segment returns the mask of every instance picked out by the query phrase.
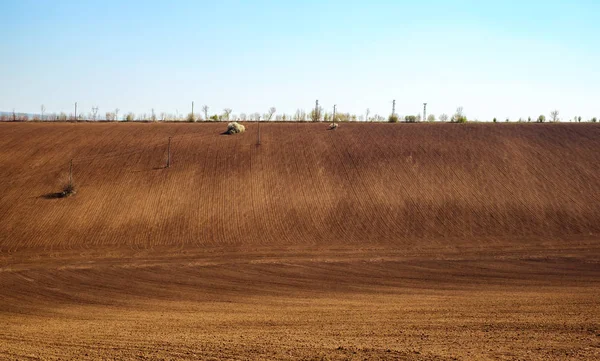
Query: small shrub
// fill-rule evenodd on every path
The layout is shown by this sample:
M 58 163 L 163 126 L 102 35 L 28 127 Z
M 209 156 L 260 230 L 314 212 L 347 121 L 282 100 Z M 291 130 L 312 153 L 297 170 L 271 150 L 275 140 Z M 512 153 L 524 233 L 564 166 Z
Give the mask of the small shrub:
M 63 188 L 62 192 L 60 194 L 61 197 L 68 197 L 72 196 L 76 194 L 76 188 L 74 184 L 72 183 L 67 183 Z
M 189 122 L 195 122 L 196 120 L 196 119 L 193 113 L 188 113 L 186 120 Z
M 455 120 L 458 123 L 467 123 L 467 117 L 463 115 L 458 116 Z
M 409 115 L 405 116 L 405 121 L 408 123 L 416 123 L 417 121 L 417 117 L 413 115 Z
M 245 131 L 245 127 L 242 125 L 236 122 L 232 122 L 228 124 L 225 134 L 235 134 L 242 133 Z
M 388 119 L 388 122 L 393 123 L 397 123 L 399 120 L 398 116 L 394 114 L 392 115 L 390 115 Z
M 542 123 L 545 122 L 546 119 L 544 115 L 540 115 L 537 120 L 538 123 Z
M 493 122 L 496 123 L 497 122 L 497 118 L 493 118 Z
M 316 122 L 321 121 L 321 120 L 323 113 L 323 108 L 319 106 L 318 109 L 315 109 L 311 110 L 310 116 L 310 120 L 314 122 Z
M 597 118 L 595 117 L 591 119 L 591 122 L 596 123 L 597 122 Z
M 209 119 L 212 121 L 218 121 L 220 120 L 218 115 L 214 114 L 216 115 L 211 116 Z

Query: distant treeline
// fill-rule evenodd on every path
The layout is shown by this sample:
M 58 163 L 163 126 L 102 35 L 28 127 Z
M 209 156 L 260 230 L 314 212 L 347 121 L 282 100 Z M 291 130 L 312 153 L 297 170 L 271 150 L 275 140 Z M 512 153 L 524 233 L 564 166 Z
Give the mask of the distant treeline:
M 208 106 L 203 106 L 201 113 L 176 114 L 162 112 L 157 114 L 153 110 L 149 113 L 142 113 L 138 114 L 131 112 L 120 115 L 118 108 L 110 112 L 106 112 L 102 115 L 98 114 L 98 107 L 93 107 L 91 113 L 50 113 L 46 114 L 42 105 L 42 114 L 9 112 L 0 112 L 0 122 L 54 121 L 63 122 L 167 122 L 239 121 L 282 121 L 305 122 L 309 121 L 318 122 L 402 122 L 412 123 L 427 122 L 449 122 L 456 123 L 477 122 L 482 120 L 476 119 L 470 119 L 463 113 L 463 108 L 459 107 L 453 115 L 442 114 L 437 117 L 433 114 L 422 114 L 402 116 L 394 113 L 386 117 L 377 114 L 371 115 L 369 108 L 363 115 L 339 112 L 325 112 L 322 107 L 313 109 L 309 112 L 299 109 L 294 114 L 276 113 L 276 108 L 272 107 L 267 113 L 248 113 L 233 114 L 231 109 L 224 109 L 221 114 L 214 113 L 210 115 Z M 560 119 L 558 110 L 551 111 L 547 119 L 545 115 L 541 115 L 536 118 L 521 118 L 513 120 L 506 118 L 503 122 L 537 122 L 537 123 L 566 121 L 566 119 Z M 585 120 L 580 116 L 568 119 L 569 122 L 598 122 L 596 117 Z M 493 118 L 491 122 L 499 122 L 498 118 Z

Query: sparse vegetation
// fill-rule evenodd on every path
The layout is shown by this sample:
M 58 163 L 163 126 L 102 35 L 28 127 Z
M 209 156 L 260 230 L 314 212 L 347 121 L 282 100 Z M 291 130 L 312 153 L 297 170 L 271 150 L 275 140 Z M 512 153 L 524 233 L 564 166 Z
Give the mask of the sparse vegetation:
M 298 109 L 297 109 L 295 115 L 294 113 L 293 120 L 296 121 L 305 121 L 306 119 L 306 113 L 304 110 Z
M 275 107 L 271 107 L 268 112 L 264 115 L 264 119 L 267 121 L 270 121 L 275 113 L 276 112 L 276 108 Z
M 463 109 L 464 108 L 460 107 L 458 108 L 457 108 L 456 112 L 453 116 L 451 120 L 451 122 L 456 123 L 465 123 L 467 122 L 467 118 L 463 113 Z
M 63 188 L 60 194 L 59 194 L 61 198 L 68 197 L 75 195 L 77 191 L 75 185 L 71 182 L 67 182 L 63 187 Z
M 155 122 L 160 121 L 180 121 L 195 122 L 199 120 L 212 121 L 244 121 L 261 119 L 265 121 L 275 120 L 280 121 L 300 121 L 351 122 L 357 121 L 380 122 L 386 121 L 392 123 L 403 121 L 409 123 L 417 123 L 423 121 L 436 122 L 436 115 L 428 114 L 426 119 L 422 119 L 422 114 L 410 115 L 399 115 L 395 113 L 386 117 L 376 114 L 371 116 L 371 110 L 367 108 L 364 116 L 357 116 L 356 114 L 336 112 L 334 120 L 333 113 L 323 111 L 322 107 L 314 108 L 307 114 L 303 109 L 297 109 L 293 115 L 283 113 L 276 115 L 276 107 L 271 107 L 267 113 L 242 113 L 238 116 L 232 113 L 232 109 L 226 108 L 220 113 L 208 115 L 209 107 L 205 104 L 202 108 L 204 116 L 193 113 L 180 113 L 177 109 L 175 114 L 162 112 L 157 116 L 153 107 L 150 114 L 144 113 L 135 114 L 131 112 L 126 114 L 122 117 L 123 121 Z M 93 106 L 91 112 L 87 113 L 67 114 L 63 113 L 45 113 L 46 108 L 43 104 L 40 109 L 42 115 L 37 114 L 17 113 L 16 112 L 0 114 L 0 121 L 98 121 L 119 121 L 119 107 L 112 112 L 106 112 L 104 117 L 98 115 L 99 106 Z M 455 123 L 477 122 L 480 120 L 475 118 L 469 120 L 463 112 L 463 108 L 459 107 L 451 118 L 446 114 L 441 114 L 438 118 L 441 123 L 449 121 Z M 560 122 L 559 111 L 553 110 L 548 117 L 541 115 L 536 119 L 520 117 L 515 122 L 521 123 L 534 121 L 540 123 L 545 123 L 547 118 L 550 122 Z M 585 119 L 580 116 L 568 117 L 569 122 L 582 123 L 580 122 L 598 122 L 596 117 Z M 492 122 L 497 123 L 499 119 L 494 117 Z M 510 118 L 505 118 L 505 122 L 510 122 Z
M 232 111 L 232 109 L 230 108 L 225 108 L 223 112 L 222 119 L 229 122 Z
M 320 106 L 316 109 L 311 110 L 310 117 L 313 122 L 317 122 L 321 120 L 323 112 L 323 108 Z

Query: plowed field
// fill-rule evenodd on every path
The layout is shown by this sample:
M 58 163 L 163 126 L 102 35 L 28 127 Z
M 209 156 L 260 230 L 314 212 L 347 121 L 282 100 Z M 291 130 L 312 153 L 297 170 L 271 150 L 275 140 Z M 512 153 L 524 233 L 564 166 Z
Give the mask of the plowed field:
M 242 135 L 224 136 L 225 124 L 0 123 L 0 359 L 404 359 L 409 360 L 496 359 L 600 359 L 600 126 L 589 124 L 344 124 L 330 132 L 326 124 L 294 123 L 261 124 L 261 145 L 256 145 L 257 126 L 250 122 Z M 77 195 L 66 198 L 55 197 L 68 179 L 71 158 Z M 166 168 L 168 138 L 171 137 L 171 166 Z

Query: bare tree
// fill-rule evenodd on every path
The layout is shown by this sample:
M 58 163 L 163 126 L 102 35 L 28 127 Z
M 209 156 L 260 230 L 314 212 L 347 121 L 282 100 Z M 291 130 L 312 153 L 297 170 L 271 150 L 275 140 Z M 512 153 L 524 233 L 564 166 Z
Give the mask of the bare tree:
M 154 108 L 152 108 L 151 111 L 151 121 L 155 122 L 157 119 Z
M 115 116 L 115 120 L 118 120 L 118 114 L 120 110 L 119 108 L 116 108 L 114 112 Z
M 463 123 L 467 121 L 466 116 L 464 116 L 463 109 L 463 107 L 462 106 L 457 108 L 456 113 L 452 116 L 451 121 L 452 122 L 456 122 Z
M 550 121 L 553 122 L 558 122 L 560 120 L 558 116 L 559 116 L 559 111 L 557 110 L 555 110 L 550 113 Z
M 93 106 L 92 109 L 92 117 L 94 121 L 97 119 L 98 107 L 99 106 Z
M 223 119 L 227 121 L 229 121 L 231 113 L 232 113 L 232 109 L 228 108 L 225 108 L 224 110 Z
M 439 120 L 442 122 L 446 122 L 448 119 L 448 115 L 446 114 L 442 114 L 439 116 Z
M 270 121 L 275 113 L 276 112 L 276 108 L 275 107 L 271 107 L 268 112 L 269 113 L 265 114 L 266 121 Z
M 369 118 L 370 110 L 371 109 L 367 108 L 366 111 L 365 121 L 369 121 Z
M 246 121 L 247 119 L 247 114 L 245 113 L 241 113 L 240 116 L 240 120 L 242 121 Z
M 427 116 L 427 122 L 435 122 L 436 118 L 434 114 L 431 114 Z
M 323 109 L 320 105 L 318 108 L 312 109 L 310 114 L 310 118 L 313 122 L 317 122 L 322 120 L 321 119 L 323 114 Z
M 204 113 L 204 120 L 208 120 L 209 118 L 208 114 L 209 108 L 207 105 L 204 105 L 202 108 L 202 109 Z
M 304 110 L 298 109 L 294 115 L 293 120 L 298 121 L 302 121 L 306 120 L 306 113 Z
M 41 110 L 41 119 L 43 122 L 44 118 L 44 115 L 46 108 L 43 104 L 42 104 L 40 108 Z

